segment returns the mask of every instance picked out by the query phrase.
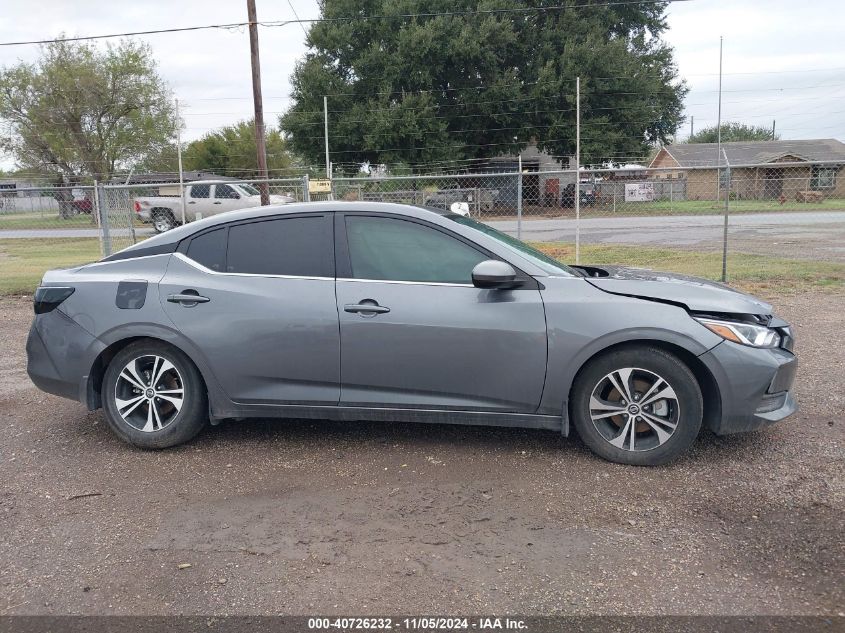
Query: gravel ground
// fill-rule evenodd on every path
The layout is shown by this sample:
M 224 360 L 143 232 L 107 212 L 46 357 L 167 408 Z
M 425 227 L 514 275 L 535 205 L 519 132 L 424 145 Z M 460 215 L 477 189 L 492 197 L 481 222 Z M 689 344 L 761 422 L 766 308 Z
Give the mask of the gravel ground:
M 40 393 L 26 379 L 24 343 L 32 311 L 27 299 L 0 298 L 0 417 L 6 426 L 0 438 L 0 614 L 301 614 L 324 613 L 441 614 L 505 612 L 530 614 L 837 614 L 845 610 L 844 473 L 845 453 L 843 295 L 807 294 L 773 300 L 779 313 L 796 326 L 801 364 L 796 390 L 802 411 L 787 422 L 752 434 L 722 438 L 705 433 L 689 456 L 669 467 L 638 469 L 606 463 L 592 456 L 578 440 L 540 431 L 400 424 L 250 420 L 209 429 L 190 445 L 162 452 L 145 452 L 123 445 L 110 434 L 100 412 L 88 413 L 82 405 Z

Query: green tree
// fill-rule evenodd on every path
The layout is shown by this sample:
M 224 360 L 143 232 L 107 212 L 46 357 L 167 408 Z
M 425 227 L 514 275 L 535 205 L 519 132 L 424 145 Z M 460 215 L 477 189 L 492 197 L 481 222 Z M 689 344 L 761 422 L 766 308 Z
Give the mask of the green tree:
M 200 139 L 189 143 L 183 154 L 184 169 L 213 171 L 223 175 L 241 178 L 254 178 L 258 176 L 257 155 L 253 120 L 236 123 L 207 134 Z M 278 130 L 270 128 L 266 132 L 266 149 L 268 170 L 271 177 L 291 168 L 294 162 L 287 148 L 287 143 Z
M 68 182 L 79 182 L 86 179 L 108 180 L 116 170 L 127 167 L 162 149 L 172 139 L 177 123 L 170 92 L 166 84 L 158 75 L 151 49 L 145 44 L 130 40 L 101 49 L 91 44 L 68 42 L 60 39 L 44 46 L 39 60 L 33 64 L 23 62 L 0 70 L 0 120 L 8 126 L 11 135 L 0 140 L 2 147 L 13 155 L 20 167 L 59 177 Z
M 779 140 L 780 136 L 778 135 L 773 136 L 771 128 L 760 126 L 756 126 L 733 122 L 721 124 L 721 142 L 762 141 Z M 689 143 L 715 143 L 719 140 L 718 135 L 719 130 L 718 126 L 712 126 L 703 129 L 689 137 L 686 142 Z
M 293 105 L 279 120 L 295 151 L 311 163 L 323 163 L 323 95 L 328 95 L 331 158 L 335 163 L 353 170 L 356 163 L 426 163 L 483 158 L 517 151 L 533 139 L 552 155 L 569 156 L 575 149 L 575 77 L 582 76 L 582 161 L 645 155 L 650 145 L 670 139 L 680 123 L 685 86 L 678 78 L 671 48 L 659 39 L 666 28 L 665 3 L 616 3 L 594 0 L 534 0 L 532 7 L 568 6 L 563 9 L 484 13 L 478 11 L 526 8 L 526 3 L 516 0 L 320 0 L 321 14 L 330 20 L 312 25 L 308 37 L 310 49 L 293 75 Z M 469 15 L 430 15 L 435 13 L 468 11 Z

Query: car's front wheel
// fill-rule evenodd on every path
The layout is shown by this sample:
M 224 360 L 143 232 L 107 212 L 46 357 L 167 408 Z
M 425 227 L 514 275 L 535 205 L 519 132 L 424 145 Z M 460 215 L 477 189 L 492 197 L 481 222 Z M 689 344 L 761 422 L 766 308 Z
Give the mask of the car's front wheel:
M 142 340 L 129 345 L 116 354 L 109 364 L 105 373 L 102 391 L 104 409 L 109 426 L 123 440 L 138 447 L 153 449 L 170 447 L 190 440 L 204 427 L 208 420 L 207 394 L 203 380 L 197 368 L 183 352 L 160 341 Z
M 701 428 L 703 407 L 701 390 L 695 377 L 685 363 L 676 356 L 661 349 L 647 346 L 634 346 L 612 351 L 593 360 L 580 372 L 573 386 L 570 411 L 575 426 L 584 442 L 597 454 L 611 461 L 632 465 L 659 465 L 677 458 L 691 446 Z

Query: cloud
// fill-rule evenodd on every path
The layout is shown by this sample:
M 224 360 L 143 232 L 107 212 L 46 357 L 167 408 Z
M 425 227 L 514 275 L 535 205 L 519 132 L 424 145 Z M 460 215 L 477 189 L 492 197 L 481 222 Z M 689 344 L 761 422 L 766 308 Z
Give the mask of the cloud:
M 841 30 L 842 4 L 835 0 L 814 0 L 811 12 L 806 4 L 773 0 L 749 0 L 728 3 L 711 0 L 670 4 L 668 41 L 675 49 L 679 69 L 691 88 L 686 103 L 686 116 L 694 117 L 696 129 L 717 124 L 718 103 L 719 37 L 724 37 L 722 119 L 766 125 L 776 121 L 776 128 L 783 138 L 845 138 L 845 109 L 840 105 L 845 94 L 845 58 L 842 47 Z M 683 139 L 689 132 L 688 127 L 678 135 Z

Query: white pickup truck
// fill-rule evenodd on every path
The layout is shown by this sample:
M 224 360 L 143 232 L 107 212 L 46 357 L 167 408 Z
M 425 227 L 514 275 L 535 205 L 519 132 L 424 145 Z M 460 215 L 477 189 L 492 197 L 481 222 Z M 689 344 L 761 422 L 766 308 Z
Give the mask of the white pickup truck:
M 220 183 L 196 181 L 184 185 L 185 220 L 190 221 L 232 210 L 261 206 L 260 192 L 254 185 L 243 183 Z M 143 222 L 152 224 L 157 233 L 165 232 L 181 224 L 182 214 L 182 207 L 179 196 L 178 185 L 167 185 L 159 188 L 159 196 L 139 197 L 134 199 L 134 209 L 139 219 Z M 270 195 L 270 204 L 283 204 L 295 202 L 295 198 L 284 195 Z

